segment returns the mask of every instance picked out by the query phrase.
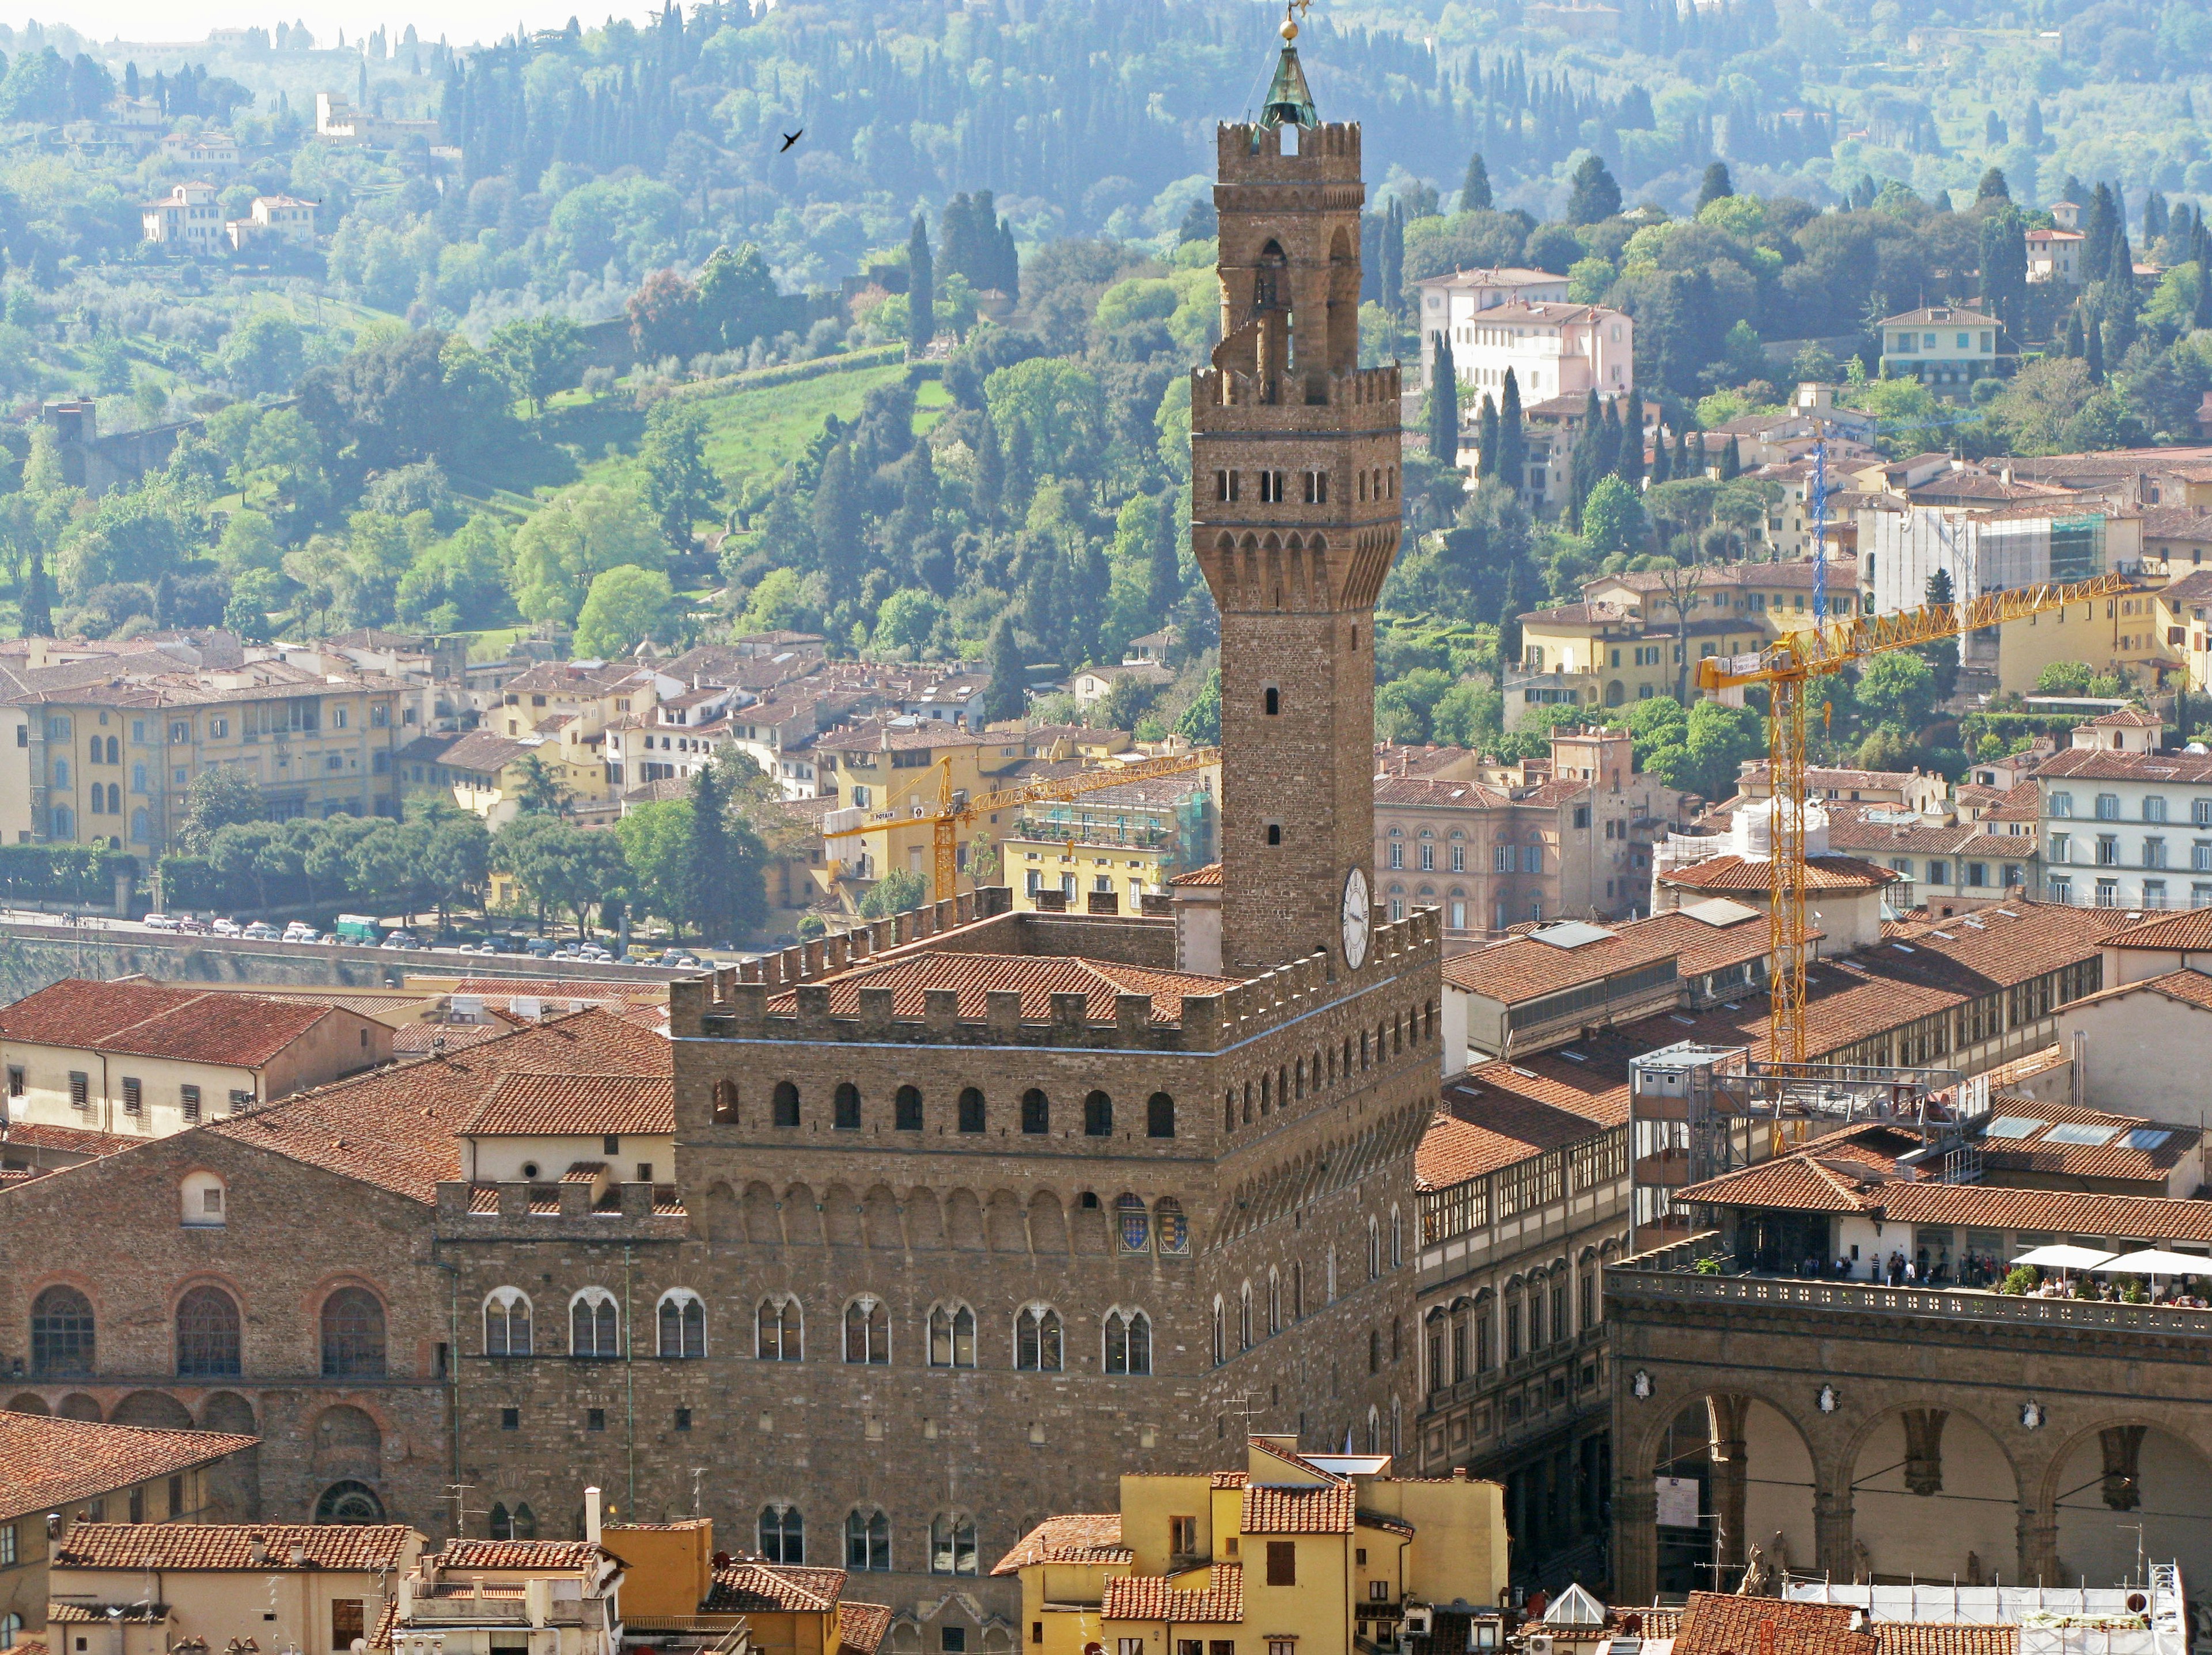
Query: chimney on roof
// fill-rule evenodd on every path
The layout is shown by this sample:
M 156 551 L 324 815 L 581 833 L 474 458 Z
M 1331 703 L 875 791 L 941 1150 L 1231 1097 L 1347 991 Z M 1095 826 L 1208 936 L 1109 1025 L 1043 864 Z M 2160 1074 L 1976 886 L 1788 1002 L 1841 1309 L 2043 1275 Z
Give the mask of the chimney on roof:
M 601 1503 L 601 1491 L 597 1486 L 588 1486 L 585 1491 L 585 1539 L 594 1546 L 600 1543 L 602 1533 Z

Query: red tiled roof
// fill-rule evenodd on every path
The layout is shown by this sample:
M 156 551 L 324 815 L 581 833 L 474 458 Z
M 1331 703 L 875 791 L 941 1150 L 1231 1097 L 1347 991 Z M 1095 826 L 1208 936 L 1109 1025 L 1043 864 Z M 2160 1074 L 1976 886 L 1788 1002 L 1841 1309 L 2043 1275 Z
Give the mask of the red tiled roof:
M 2179 952 L 2212 951 L 2212 907 L 2189 910 L 2122 929 L 2106 940 L 2106 946 L 2116 948 Z
M 1878 1655 L 2018 1655 L 2019 1626 L 2007 1623 L 1930 1623 L 1893 1622 L 1870 1622 L 1867 1628 L 1875 1636 Z
M 605 1074 L 511 1072 L 500 1078 L 483 1109 L 464 1130 L 470 1136 L 517 1136 L 633 1134 L 667 1135 L 675 1131 L 672 1075 Z
M 1169 1576 L 1129 1576 L 1108 1579 L 1104 1583 L 1101 1620 L 1188 1623 L 1236 1623 L 1243 1619 L 1243 1570 L 1239 1563 L 1218 1562 L 1212 1566 L 1212 1584 L 1200 1589 L 1178 1588 Z
M 601 1559 L 612 1555 L 589 1541 L 450 1539 L 436 1557 L 440 1570 L 583 1570 L 595 1567 Z
M 89 1129 L 19 1120 L 7 1123 L 0 1143 L 36 1149 L 50 1149 L 92 1156 L 104 1155 L 147 1141 L 144 1136 L 109 1133 Z
M 354 1571 L 393 1570 L 404 1566 L 410 1543 L 420 1538 L 405 1524 L 362 1525 L 262 1524 L 76 1524 L 52 1557 L 56 1568 L 253 1571 L 258 1573 L 300 1567 Z M 295 1567 L 290 1560 L 294 1547 L 302 1551 L 303 1563 Z M 260 1561 L 254 1561 L 257 1540 L 264 1550 Z M 146 1435 L 187 1435 L 184 1433 L 142 1433 Z M 250 1445 L 255 1439 L 229 1439 Z
M 1507 806 L 1515 802 L 1510 794 L 1475 781 L 1393 775 L 1378 775 L 1374 781 L 1374 802 L 1378 806 L 1400 806 L 1420 808 L 1492 809 Z M 1588 784 L 1576 783 L 1578 789 Z
M 1772 888 L 1773 864 L 1768 861 L 1750 861 L 1733 854 L 1725 854 L 1659 874 L 1662 883 L 1686 889 L 1711 891 L 1747 891 L 1766 893 Z M 1904 876 L 1856 857 L 1833 855 L 1808 857 L 1805 867 L 1807 891 L 1864 890 L 1897 883 Z
M 1083 993 L 1087 1020 L 1112 1022 L 1118 993 L 1146 993 L 1152 998 L 1152 1020 L 1166 1024 L 1179 1021 L 1184 995 L 1215 995 L 1233 985 L 1235 979 L 1142 968 L 1115 962 L 1072 957 L 925 952 L 878 966 L 863 966 L 829 981 L 830 1013 L 848 1018 L 858 1013 L 860 989 L 883 987 L 894 990 L 893 1015 L 915 1018 L 922 1013 L 928 989 L 953 989 L 957 994 L 960 1016 L 981 1019 L 987 1010 L 987 995 L 994 989 L 1019 992 L 1024 1019 L 1044 1020 L 1050 1016 L 1053 993 Z M 770 1011 L 787 1015 L 796 1008 L 796 991 L 780 995 L 770 1002 Z
M 2038 778 L 2046 781 L 2072 778 L 2197 784 L 2212 782 L 2212 756 L 2179 752 L 2118 752 L 2100 748 L 2063 748 L 2044 761 L 2038 768 Z
M 250 1436 L 145 1428 L 11 1412 L 0 1412 L 0 1519 L 66 1506 L 70 1502 L 123 1489 L 154 1478 L 175 1474 L 254 1446 L 258 1439 Z
M 715 1568 L 708 1597 L 701 1606 L 701 1613 L 751 1613 L 774 1611 L 826 1611 L 838 1604 L 847 1578 L 846 1571 L 835 1568 L 781 1565 L 748 1557 Z
M 1170 881 L 1170 885 L 1181 887 L 1221 887 L 1223 882 L 1221 864 L 1217 861 L 1174 877 Z
M 244 1067 L 264 1064 L 331 1013 L 328 1006 L 139 983 L 63 979 L 0 1010 L 0 1037 L 22 1042 Z
M 1674 1655 L 1879 1655 L 1874 1634 L 1852 1629 L 1858 1612 L 1846 1606 L 1792 1603 L 1771 1599 L 1695 1591 L 1691 1593 L 1674 1645 Z
M 1248 1483 L 1243 1494 L 1241 1532 L 1249 1535 L 1351 1532 L 1356 1516 L 1355 1488 L 1349 1478 L 1319 1486 L 1290 1486 Z
M 668 1040 L 605 1009 L 595 1008 L 535 1025 L 464 1051 L 301 1093 L 246 1116 L 221 1120 L 201 1129 L 422 1202 L 434 1202 L 436 1183 L 460 1176 L 459 1132 L 476 1117 L 501 1076 L 513 1072 L 603 1074 L 619 1067 L 652 1076 L 672 1074 L 672 1047 Z
M 994 1576 L 1014 1574 L 1022 1567 L 1042 1562 L 1129 1563 L 1133 1555 L 1122 1543 L 1122 1518 L 1118 1512 L 1091 1514 L 1067 1514 L 1046 1518 L 1021 1538 L 992 1570 Z
M 1425 1190 L 1441 1190 L 1551 1150 L 1588 1141 L 1610 1129 L 1605 1123 L 1551 1103 L 1494 1092 L 1468 1074 L 1446 1083 L 1442 1100 L 1445 1107 L 1425 1129 L 1415 1156 L 1415 1188 Z
M 890 1606 L 845 1601 L 839 1604 L 840 1655 L 875 1655 L 888 1632 L 894 1612 Z

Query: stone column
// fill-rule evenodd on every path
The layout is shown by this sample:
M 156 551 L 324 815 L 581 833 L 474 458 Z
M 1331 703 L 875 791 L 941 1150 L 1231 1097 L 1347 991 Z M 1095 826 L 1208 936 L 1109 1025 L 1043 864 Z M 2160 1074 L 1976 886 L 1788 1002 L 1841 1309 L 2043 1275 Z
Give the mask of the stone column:
M 1856 1563 L 1854 1545 L 1854 1505 L 1850 1464 L 1839 1466 L 1815 1466 L 1814 1506 L 1815 1565 L 1835 1581 L 1848 1582 L 1856 1579 Z
M 1653 1603 L 1656 1593 L 1656 1493 L 1649 1468 L 1632 1471 L 1624 1463 L 1615 1479 L 1612 1504 L 1613 1529 L 1612 1571 L 1613 1600 L 1622 1603 L 1635 1604 Z
M 1714 1561 L 1721 1567 L 1713 1590 L 1726 1591 L 1732 1589 L 1726 1571 L 1741 1568 L 1747 1560 L 1745 1526 L 1748 1465 L 1743 1433 L 1751 1398 L 1746 1396 L 1718 1393 L 1706 1396 L 1709 1431 L 1710 1488 L 1714 1509 Z
M 2045 1509 L 2039 1496 L 2033 1502 L 2021 1505 L 2018 1529 L 2020 1583 L 2025 1585 L 2048 1585 L 2057 1586 L 2064 1585 L 2057 1546 L 2057 1524 L 2054 1509 Z

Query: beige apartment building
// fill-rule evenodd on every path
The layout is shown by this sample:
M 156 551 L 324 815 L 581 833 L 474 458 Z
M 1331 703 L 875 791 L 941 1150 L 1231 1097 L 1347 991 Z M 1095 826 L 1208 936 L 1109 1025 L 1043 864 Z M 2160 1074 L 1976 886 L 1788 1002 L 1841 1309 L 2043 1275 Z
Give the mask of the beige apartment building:
M 125 1138 L 158 1138 L 392 1060 L 392 1028 L 360 1013 L 323 1003 L 173 987 L 141 981 L 100 983 L 66 978 L 0 1009 L 0 1065 L 5 1065 L 5 1122 L 91 1131 Z M 219 1194 L 214 1206 L 185 1214 L 185 1223 L 223 1221 Z

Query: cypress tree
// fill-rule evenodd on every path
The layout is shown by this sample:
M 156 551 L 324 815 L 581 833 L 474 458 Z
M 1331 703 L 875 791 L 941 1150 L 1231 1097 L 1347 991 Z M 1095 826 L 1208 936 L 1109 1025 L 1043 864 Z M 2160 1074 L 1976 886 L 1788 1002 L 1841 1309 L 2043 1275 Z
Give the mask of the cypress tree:
M 2212 271 L 2204 257 L 2205 248 L 2200 241 L 2197 267 L 2197 289 L 2192 315 L 2192 326 L 2197 328 L 2212 328 Z
M 925 215 L 917 213 L 913 222 L 908 246 L 908 289 L 909 323 L 908 350 L 908 360 L 922 360 L 935 333 L 933 268 Z
M 1508 566 L 1498 620 L 1498 660 L 1502 665 L 1516 665 L 1522 654 L 1522 631 L 1519 618 L 1522 609 L 1522 560 L 1516 557 Z
M 1721 481 L 1731 480 L 1741 475 L 1741 463 L 1736 438 L 1731 435 L 1721 455 L 1719 476 Z
M 1579 434 L 1571 454 L 1567 513 L 1570 521 L 1578 523 L 1582 503 L 1604 472 L 1597 462 L 1603 441 L 1603 411 L 1595 389 L 1587 392 Z
M 833 605 L 858 595 L 865 553 L 862 514 L 865 479 L 854 478 L 848 443 L 840 441 L 825 456 L 813 500 L 813 524 L 817 545 L 830 599 Z
M 1705 435 L 1701 430 L 1694 433 L 1691 448 L 1691 461 L 1694 469 L 1691 475 L 1700 477 L 1706 476 L 1710 462 Z
M 1479 149 L 1471 155 L 1462 185 L 1458 208 L 1462 212 L 1477 210 L 1488 210 L 1493 206 L 1492 192 L 1483 155 Z
M 2103 328 L 2100 319 L 2092 317 L 2085 328 L 2086 357 L 2090 378 L 2093 382 L 2101 384 L 2106 377 L 2105 358 L 2102 337 Z
M 1528 477 L 1528 435 L 1521 428 L 1521 383 L 1510 368 L 1505 370 L 1505 383 L 1499 392 L 1498 402 L 1498 474 L 1505 480 L 1505 486 L 1517 495 Z
M 2077 307 L 2069 312 L 2062 349 L 2064 357 L 2077 359 L 2084 356 L 2084 331 L 2081 309 Z
M 1622 429 L 1616 472 L 1632 490 L 1641 490 L 1644 472 L 1644 413 L 1640 394 L 1632 384 L 1623 405 Z
M 1688 430 L 1686 425 L 1677 429 L 1670 469 L 1672 479 L 1687 478 L 1698 474 L 1692 469 L 1692 459 L 1688 441 Z
M 991 636 L 988 656 L 991 677 L 984 696 L 984 715 L 987 721 L 1020 718 L 1026 706 L 1026 669 L 1011 617 L 1001 616 Z
M 1724 162 L 1715 159 L 1705 168 L 1696 209 L 1700 211 L 1713 201 L 1730 197 L 1735 193 L 1729 172 Z M 1731 117 L 1731 134 L 1735 130 L 1734 120 Z
M 1486 392 L 1483 396 L 1479 419 L 1478 456 L 1480 478 L 1486 481 L 1495 481 L 1499 464 L 1498 445 L 1500 427 L 1498 411 L 1493 399 Z
M 1652 459 L 1649 475 L 1651 485 L 1655 488 L 1672 479 L 1672 469 L 1663 428 L 1655 432 L 1652 446 Z
M 1435 335 L 1430 406 L 1429 444 L 1431 455 L 1442 465 L 1456 465 L 1459 435 L 1458 391 L 1454 356 L 1447 338 L 1441 332 Z
M 1006 475 L 1005 459 L 994 423 L 986 409 L 982 416 L 982 427 L 976 449 L 975 496 L 978 508 L 987 516 L 995 516 L 1002 502 Z

